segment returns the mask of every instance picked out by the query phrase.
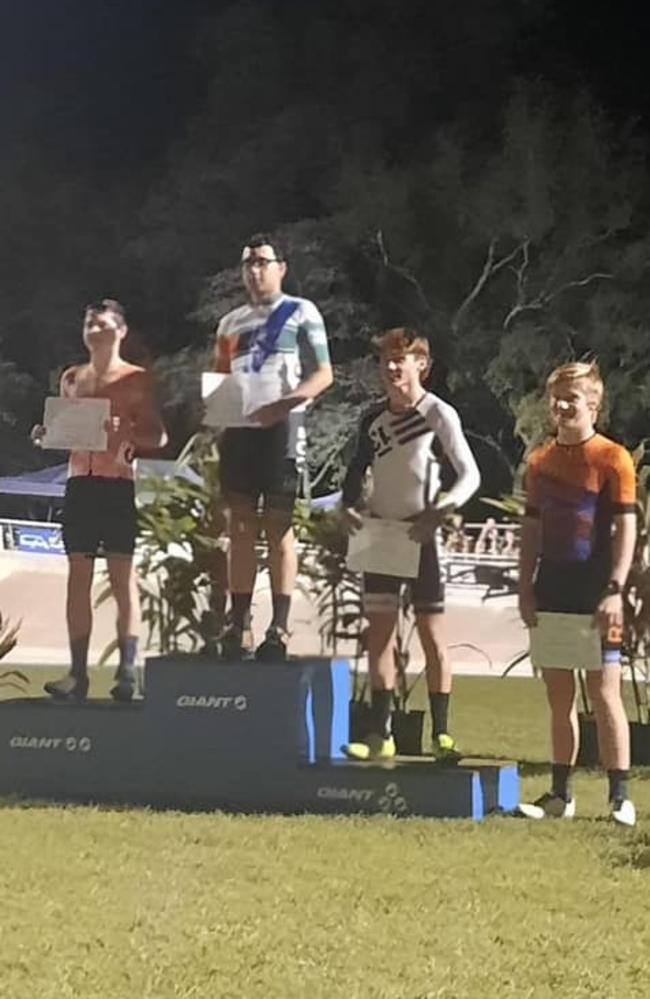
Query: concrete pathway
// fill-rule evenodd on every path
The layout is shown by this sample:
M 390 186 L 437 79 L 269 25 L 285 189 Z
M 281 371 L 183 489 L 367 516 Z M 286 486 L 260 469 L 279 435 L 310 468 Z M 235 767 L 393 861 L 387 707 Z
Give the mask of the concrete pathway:
M 18 646 L 0 665 L 0 669 L 21 664 L 68 664 L 65 617 L 66 560 L 60 556 L 0 552 L 0 610 L 5 620 L 22 620 Z M 449 586 L 448 591 L 446 621 L 451 656 L 455 672 L 461 674 L 501 675 L 511 659 L 527 648 L 527 635 L 519 620 L 514 596 L 494 597 L 483 603 L 484 588 L 467 586 Z M 298 655 L 321 654 L 317 617 L 314 607 L 303 593 L 298 592 L 294 600 L 292 616 L 292 652 Z M 113 637 L 115 612 L 113 601 L 109 599 L 95 611 L 95 622 L 91 645 L 91 661 L 97 661 Z M 261 640 L 270 615 L 270 597 L 268 577 L 263 576 L 255 594 L 254 619 L 257 640 Z M 414 637 L 410 671 L 420 670 L 424 662 L 418 640 Z M 106 585 L 104 563 L 97 562 L 94 589 L 96 597 Z M 531 675 L 530 666 L 527 661 L 513 670 L 513 675 Z M 350 654 L 355 650 L 342 646 L 337 650 L 340 655 Z

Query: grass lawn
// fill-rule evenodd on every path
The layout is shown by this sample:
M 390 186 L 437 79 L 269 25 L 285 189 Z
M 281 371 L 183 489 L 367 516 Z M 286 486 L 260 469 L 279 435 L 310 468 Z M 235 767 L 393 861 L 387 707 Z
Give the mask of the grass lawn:
M 650 925 L 647 902 L 650 861 L 650 773 L 638 772 L 632 789 L 642 817 L 636 831 L 625 831 L 605 821 L 606 781 L 599 775 L 581 772 L 575 780 L 579 817 L 572 822 L 530 823 L 497 817 L 480 823 L 389 818 L 253 817 L 5 804 L 0 807 L 1 903 L 0 997 L 8 999 L 172 999 L 481 999 L 485 997 L 647 997 L 650 993 Z M 454 732 L 468 753 L 521 759 L 524 797 L 533 798 L 548 782 L 545 702 L 541 683 L 521 679 L 459 678 L 453 712 Z

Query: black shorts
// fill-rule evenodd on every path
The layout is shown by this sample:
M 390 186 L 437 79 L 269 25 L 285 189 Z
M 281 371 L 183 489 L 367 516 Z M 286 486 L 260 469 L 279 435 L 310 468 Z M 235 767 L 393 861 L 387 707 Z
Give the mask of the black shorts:
M 610 574 L 610 565 L 603 560 L 587 562 L 555 562 L 541 559 L 535 580 L 534 589 L 537 609 L 542 612 L 590 615 L 594 613 L 603 596 Z M 620 660 L 623 634 L 621 628 L 613 627 L 602 639 L 603 665 L 619 664 Z
M 558 613 L 589 614 L 594 613 L 602 597 L 610 575 L 609 566 L 601 561 L 595 562 L 558 562 L 542 559 L 539 565 L 534 586 L 537 610 Z
M 245 427 L 227 429 L 220 438 L 219 447 L 220 462 L 219 471 L 221 489 L 227 499 L 229 494 L 237 494 L 245 496 L 257 504 L 262 496 L 265 508 L 292 512 L 298 489 L 299 476 L 295 458 L 288 457 L 289 426 L 286 421 L 268 428 L 254 429 Z
M 380 574 L 365 573 L 363 579 L 364 592 L 363 605 L 367 613 L 379 613 L 396 611 L 399 607 L 402 588 L 406 587 L 410 603 L 415 613 L 442 613 L 444 609 L 445 588 L 441 575 L 436 543 L 433 542 L 422 546 L 418 576 L 414 579 L 406 580 L 397 577 Z
M 131 480 L 88 476 L 75 476 L 67 480 L 63 511 L 63 542 L 67 554 L 81 554 L 89 556 L 122 555 L 133 556 L 137 531 L 137 520 L 134 493 L 134 484 Z

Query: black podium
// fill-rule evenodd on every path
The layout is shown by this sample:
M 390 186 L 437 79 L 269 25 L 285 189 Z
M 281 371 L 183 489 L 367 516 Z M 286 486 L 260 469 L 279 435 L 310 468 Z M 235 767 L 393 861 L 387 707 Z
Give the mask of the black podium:
M 398 759 L 381 765 L 346 761 L 341 748 L 349 739 L 350 674 L 348 661 L 319 658 L 290 660 L 286 663 L 225 663 L 189 656 L 149 658 L 145 673 L 145 699 L 126 706 L 96 699 L 77 706 L 33 698 L 0 702 L 0 793 L 51 799 L 258 812 L 375 813 L 480 819 L 494 810 L 514 808 L 520 798 L 516 765 L 468 761 L 453 767 L 440 766 L 425 758 Z

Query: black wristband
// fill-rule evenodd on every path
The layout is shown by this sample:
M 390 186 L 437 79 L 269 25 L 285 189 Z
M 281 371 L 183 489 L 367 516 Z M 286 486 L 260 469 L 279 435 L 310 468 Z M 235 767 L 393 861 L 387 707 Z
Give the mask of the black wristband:
M 604 591 L 604 596 L 619 595 L 622 593 L 622 587 L 619 581 L 611 579 L 608 583 Z

